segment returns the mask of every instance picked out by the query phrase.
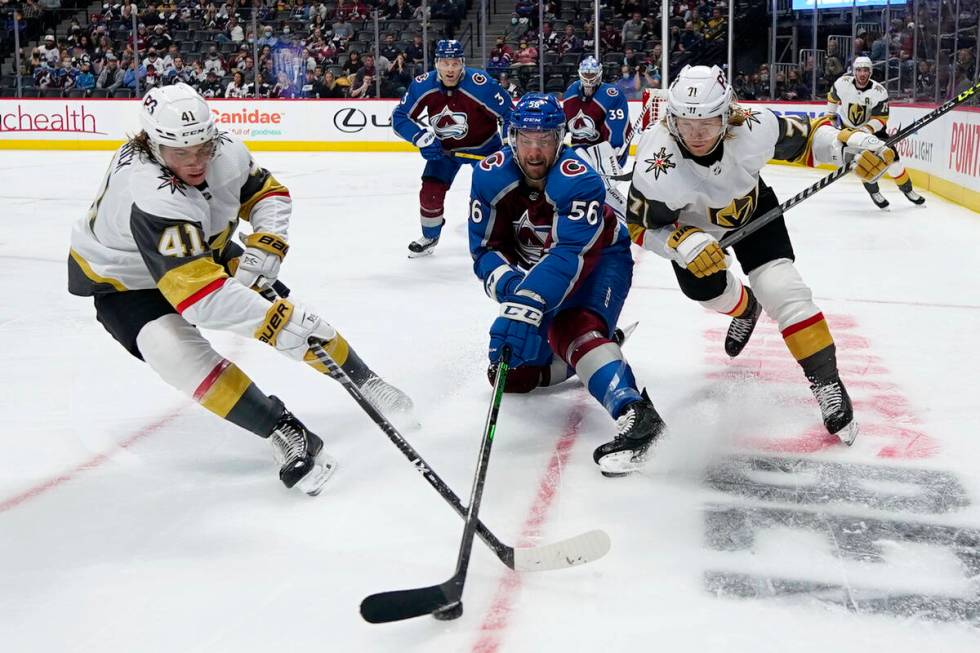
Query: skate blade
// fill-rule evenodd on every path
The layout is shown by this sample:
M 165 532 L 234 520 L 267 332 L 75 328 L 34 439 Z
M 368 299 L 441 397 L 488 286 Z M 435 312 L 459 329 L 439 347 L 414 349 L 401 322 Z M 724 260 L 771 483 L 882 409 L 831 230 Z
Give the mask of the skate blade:
M 612 478 L 625 476 L 631 473 L 642 469 L 649 458 L 645 455 L 639 456 L 634 454 L 633 450 L 625 450 L 606 455 L 599 460 L 600 472 L 606 477 Z
M 416 252 L 409 250 L 408 258 L 412 259 L 417 258 L 428 256 L 434 253 L 434 247 L 431 247 L 420 252 Z
M 858 423 L 854 420 L 853 420 L 835 434 L 846 446 L 851 446 L 858 436 L 859 430 Z
M 317 458 L 311 471 L 298 482 L 295 487 L 310 496 L 318 496 L 323 487 L 336 470 L 337 461 L 332 457 L 322 452 Z

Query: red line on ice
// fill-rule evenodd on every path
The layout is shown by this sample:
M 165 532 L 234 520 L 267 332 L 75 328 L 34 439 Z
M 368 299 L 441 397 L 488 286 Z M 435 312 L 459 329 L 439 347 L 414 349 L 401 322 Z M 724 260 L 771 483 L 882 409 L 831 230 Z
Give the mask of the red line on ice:
M 546 469 L 539 483 L 537 494 L 523 525 L 518 546 L 529 545 L 529 539 L 536 536 L 545 520 L 558 490 L 563 468 L 579 434 L 579 427 L 583 418 L 584 401 L 579 400 L 573 407 L 564 433 L 557 442 Z M 508 626 L 513 603 L 517 597 L 521 584 L 521 574 L 509 570 L 500 580 L 494 599 L 480 627 L 480 636 L 472 649 L 473 653 L 496 653 L 501 645 L 504 632 Z
M 152 434 L 176 418 L 180 411 L 175 411 L 142 428 L 134 434 L 116 445 L 112 450 L 98 454 L 57 476 L 45 480 L 22 492 L 4 500 L 0 501 L 0 513 L 8 511 L 73 479 L 82 472 L 97 468 L 111 458 L 112 453 L 117 449 L 125 449 L 142 439 Z

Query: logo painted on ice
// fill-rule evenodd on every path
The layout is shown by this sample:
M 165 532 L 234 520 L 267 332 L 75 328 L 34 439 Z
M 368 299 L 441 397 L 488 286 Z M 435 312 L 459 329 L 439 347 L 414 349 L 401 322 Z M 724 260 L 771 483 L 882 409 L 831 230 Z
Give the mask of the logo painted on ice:
M 593 141 L 599 139 L 600 135 L 593 119 L 581 110 L 569 121 L 569 131 L 573 139 L 578 140 Z
M 464 138 L 468 132 L 468 122 L 466 112 L 453 112 L 447 105 L 438 113 L 430 118 L 429 124 L 432 126 L 437 136 L 441 139 L 454 139 L 459 140 Z

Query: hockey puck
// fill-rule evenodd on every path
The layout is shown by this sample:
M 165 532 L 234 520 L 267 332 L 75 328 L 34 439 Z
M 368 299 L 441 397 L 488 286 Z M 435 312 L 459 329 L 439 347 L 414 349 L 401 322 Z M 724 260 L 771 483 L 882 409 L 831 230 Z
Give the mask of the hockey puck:
M 432 615 L 435 619 L 445 621 L 457 619 L 462 616 L 463 612 L 462 601 L 454 603 L 433 612 Z

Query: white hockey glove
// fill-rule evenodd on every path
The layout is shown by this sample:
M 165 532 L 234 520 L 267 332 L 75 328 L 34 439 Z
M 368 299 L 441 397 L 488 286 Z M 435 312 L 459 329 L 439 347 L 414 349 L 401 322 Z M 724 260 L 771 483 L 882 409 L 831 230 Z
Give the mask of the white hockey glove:
M 718 242 L 715 238 L 696 227 L 684 225 L 678 228 L 668 237 L 667 248 L 672 260 L 688 270 L 698 278 L 702 278 L 725 270 L 727 266 L 725 255 Z
M 856 156 L 856 161 L 854 169 L 855 174 L 866 183 L 871 183 L 878 180 L 895 160 L 896 156 L 894 149 L 886 145 L 882 140 L 871 134 L 865 132 L 845 129 L 838 134 L 838 140 L 844 143 L 845 156 Z
M 337 334 L 334 328 L 311 311 L 284 299 L 277 299 L 268 310 L 262 323 L 255 333 L 257 339 L 273 346 L 281 353 L 298 361 L 304 360 L 310 348 L 310 339 L 315 338 L 324 342 L 332 340 Z
M 246 247 L 240 258 L 234 277 L 246 287 L 261 289 L 271 286 L 277 279 L 282 259 L 288 251 L 289 247 L 286 241 L 278 235 L 268 233 L 259 232 L 240 237 Z
M 616 178 L 622 175 L 623 171 L 616 153 L 607 140 L 595 145 L 575 148 L 576 154 L 588 163 L 600 175 L 607 190 L 606 203 L 620 216 L 625 218 L 626 210 L 626 197 L 617 186 Z

